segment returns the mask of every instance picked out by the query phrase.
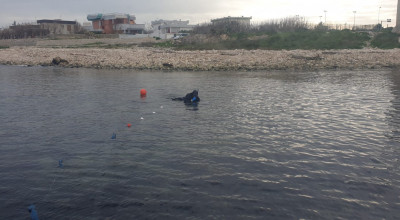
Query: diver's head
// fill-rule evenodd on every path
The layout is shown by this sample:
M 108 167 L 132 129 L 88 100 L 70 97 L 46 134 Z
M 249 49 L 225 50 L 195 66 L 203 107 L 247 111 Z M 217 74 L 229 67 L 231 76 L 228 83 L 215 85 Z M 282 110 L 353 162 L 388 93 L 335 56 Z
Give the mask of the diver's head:
M 198 91 L 197 90 L 193 90 L 192 94 L 195 96 L 198 96 Z

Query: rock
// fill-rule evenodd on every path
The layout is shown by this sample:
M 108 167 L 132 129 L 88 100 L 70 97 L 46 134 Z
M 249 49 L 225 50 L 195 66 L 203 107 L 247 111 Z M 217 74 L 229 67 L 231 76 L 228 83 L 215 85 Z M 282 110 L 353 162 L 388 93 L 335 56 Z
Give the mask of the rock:
M 55 59 L 54 57 L 51 64 L 54 65 L 67 65 L 69 62 L 66 60 L 59 57 L 55 57 Z
M 163 66 L 166 67 L 172 68 L 173 66 L 173 64 L 169 63 L 163 63 Z

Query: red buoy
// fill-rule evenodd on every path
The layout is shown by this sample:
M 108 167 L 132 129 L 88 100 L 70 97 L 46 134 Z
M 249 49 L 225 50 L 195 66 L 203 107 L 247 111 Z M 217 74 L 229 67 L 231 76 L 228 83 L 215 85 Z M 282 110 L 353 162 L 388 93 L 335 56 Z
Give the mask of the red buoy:
M 131 127 L 131 124 L 129 123 L 128 122 L 127 127 Z
M 142 96 L 146 96 L 147 95 L 147 91 L 145 89 L 141 89 L 140 92 L 141 97 Z

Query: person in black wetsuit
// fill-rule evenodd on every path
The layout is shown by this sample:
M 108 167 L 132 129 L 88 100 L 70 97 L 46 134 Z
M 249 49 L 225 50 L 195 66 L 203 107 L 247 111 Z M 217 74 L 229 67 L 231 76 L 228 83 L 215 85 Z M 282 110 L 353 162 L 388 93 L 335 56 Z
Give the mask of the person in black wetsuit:
M 197 90 L 193 90 L 193 92 L 186 94 L 186 96 L 185 97 L 173 98 L 172 99 L 172 100 L 179 101 L 184 101 L 185 104 L 196 103 L 197 103 L 201 100 L 200 99 L 198 95 L 198 91 Z

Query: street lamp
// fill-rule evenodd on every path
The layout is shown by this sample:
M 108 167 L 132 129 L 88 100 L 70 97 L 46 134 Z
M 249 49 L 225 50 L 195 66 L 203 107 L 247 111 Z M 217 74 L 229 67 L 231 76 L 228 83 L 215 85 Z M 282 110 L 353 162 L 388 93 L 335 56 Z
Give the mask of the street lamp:
M 353 30 L 355 30 L 355 19 L 356 11 L 353 11 L 354 15 L 354 19 Z
M 325 24 L 326 22 L 326 15 L 327 11 L 325 10 L 324 9 L 325 17 Z
M 378 25 L 380 22 L 380 14 L 381 6 L 379 7 L 378 16 Z

